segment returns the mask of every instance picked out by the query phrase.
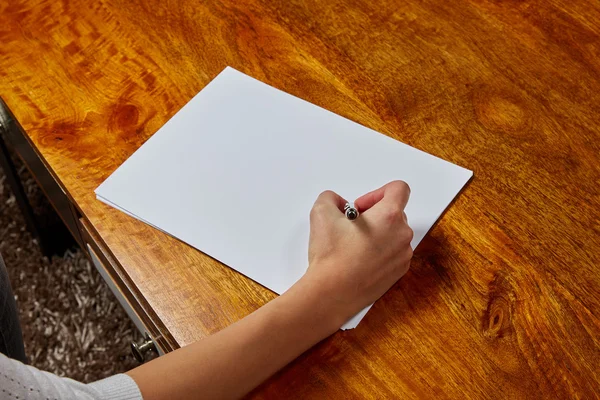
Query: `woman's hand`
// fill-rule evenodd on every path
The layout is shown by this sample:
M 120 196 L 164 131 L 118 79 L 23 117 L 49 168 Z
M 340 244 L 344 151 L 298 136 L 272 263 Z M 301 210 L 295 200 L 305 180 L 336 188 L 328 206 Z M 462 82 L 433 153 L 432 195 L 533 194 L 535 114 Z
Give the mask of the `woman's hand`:
M 328 191 L 322 193 L 314 204 L 310 217 L 309 267 L 307 272 L 301 280 L 303 284 L 316 292 L 340 319 L 346 321 L 365 307 L 378 299 L 399 279 L 408 271 L 412 254 L 411 241 L 414 233 L 408 225 L 404 209 L 409 199 L 410 189 L 404 181 L 393 181 L 380 188 L 361 197 L 355 201 L 355 206 L 361 214 L 356 220 L 350 221 L 344 215 L 343 208 L 346 201 L 334 192 Z
M 215 334 L 145 364 L 127 373 L 138 385 L 145 400 L 197 398 L 200 394 L 205 398 L 231 399 L 240 398 L 310 347 L 337 331 L 348 319 L 383 295 L 408 269 L 412 252 L 410 245 L 412 234 L 403 211 L 409 196 L 408 186 L 403 182 L 395 181 L 356 200 L 355 205 L 362 214 L 354 221 L 348 220 L 342 211 L 345 201 L 333 192 L 325 192 L 319 196 L 311 212 L 311 228 L 309 254 L 310 265 L 306 274 L 285 293 L 244 318 Z

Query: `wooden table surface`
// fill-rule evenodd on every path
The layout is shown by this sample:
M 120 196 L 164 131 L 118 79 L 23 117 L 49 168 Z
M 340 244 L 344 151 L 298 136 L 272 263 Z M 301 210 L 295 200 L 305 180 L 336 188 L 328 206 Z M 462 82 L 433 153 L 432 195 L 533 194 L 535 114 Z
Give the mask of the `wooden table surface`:
M 192 343 L 225 327 L 274 298 L 274 294 L 188 246 L 95 200 L 93 190 L 181 107 L 228 65 L 281 89 L 432 154 L 475 171 L 473 180 L 417 249 L 411 271 L 375 305 L 357 329 L 335 334 L 295 361 L 252 394 L 258 398 L 592 398 L 600 396 L 600 136 L 600 3 L 594 1 L 478 0 L 337 1 L 239 0 L 208 1 L 42 0 L 0 0 L 0 93 L 25 129 L 31 141 L 115 261 L 172 348 Z

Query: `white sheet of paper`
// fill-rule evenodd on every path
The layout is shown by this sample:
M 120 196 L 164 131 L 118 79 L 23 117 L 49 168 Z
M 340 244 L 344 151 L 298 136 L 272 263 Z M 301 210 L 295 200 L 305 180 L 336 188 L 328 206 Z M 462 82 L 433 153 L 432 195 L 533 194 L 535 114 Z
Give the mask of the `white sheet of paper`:
M 228 67 L 203 89 L 105 181 L 96 191 L 97 198 L 193 246 L 279 294 L 283 293 L 299 279 L 306 270 L 309 227 L 309 212 L 319 192 L 330 189 L 351 200 L 392 180 L 402 179 L 411 186 L 411 197 L 406 209 L 409 222 L 414 231 L 413 248 L 415 248 L 440 215 L 470 178 L 472 172 L 418 150 L 279 90 Z M 368 311 L 368 307 L 344 325 L 345 329 L 355 327 Z

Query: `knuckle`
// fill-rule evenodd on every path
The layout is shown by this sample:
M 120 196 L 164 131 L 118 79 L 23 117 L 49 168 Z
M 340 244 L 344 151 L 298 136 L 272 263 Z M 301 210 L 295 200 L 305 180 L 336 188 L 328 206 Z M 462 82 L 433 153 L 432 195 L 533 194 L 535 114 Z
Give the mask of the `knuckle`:
M 385 214 L 384 216 L 385 220 L 389 225 L 393 225 L 396 223 L 397 219 L 398 218 L 396 213 L 391 211 L 392 210 L 388 210 Z
M 311 219 L 315 218 L 319 211 L 319 206 L 316 204 L 315 204 L 310 211 L 310 217 Z
M 410 192 L 410 187 L 406 182 L 401 180 L 398 180 L 394 182 L 400 192 L 404 194 L 409 194 Z
M 319 194 L 318 199 L 325 199 L 333 197 L 335 195 L 333 191 L 329 190 L 325 190 Z
M 394 196 L 399 202 L 403 204 L 403 208 L 407 202 L 410 196 L 411 191 L 409 186 L 406 182 L 398 180 L 399 181 L 394 181 L 394 189 L 393 187 Z
M 396 206 L 392 206 L 387 209 L 387 210 L 385 214 L 386 220 L 391 223 L 395 223 L 403 220 L 403 211 L 400 207 Z
M 406 241 L 409 243 L 413 240 L 414 236 L 414 231 L 408 226 L 407 225 L 406 232 Z
M 316 218 L 321 214 L 325 207 L 324 206 L 322 203 L 315 203 L 310 211 L 310 218 L 312 219 Z

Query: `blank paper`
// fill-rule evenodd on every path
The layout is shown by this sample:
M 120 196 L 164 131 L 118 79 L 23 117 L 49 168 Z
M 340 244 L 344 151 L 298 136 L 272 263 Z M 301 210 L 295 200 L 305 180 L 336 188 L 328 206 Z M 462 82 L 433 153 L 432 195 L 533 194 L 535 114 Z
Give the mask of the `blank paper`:
M 415 234 L 411 245 L 416 246 L 472 175 L 470 171 L 423 152 L 279 90 L 228 67 L 213 80 L 142 146 L 95 191 L 99 199 L 185 242 L 279 294 L 283 293 L 299 279 L 306 270 L 309 227 L 309 212 L 318 194 L 327 189 L 333 190 L 350 201 L 395 179 L 405 180 L 411 186 L 411 197 L 405 211 Z M 368 308 L 347 323 L 343 328 L 354 328 L 367 312 Z

